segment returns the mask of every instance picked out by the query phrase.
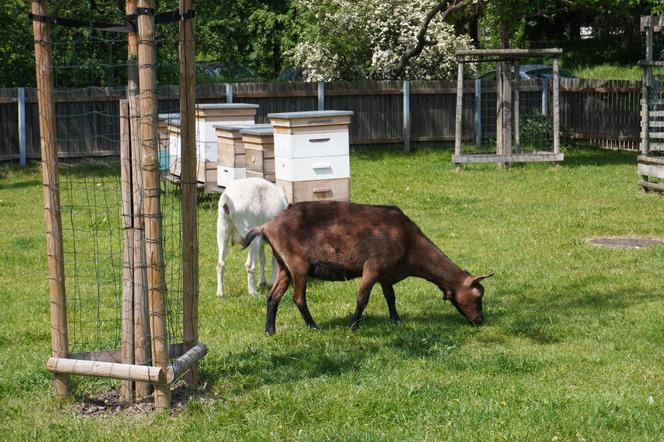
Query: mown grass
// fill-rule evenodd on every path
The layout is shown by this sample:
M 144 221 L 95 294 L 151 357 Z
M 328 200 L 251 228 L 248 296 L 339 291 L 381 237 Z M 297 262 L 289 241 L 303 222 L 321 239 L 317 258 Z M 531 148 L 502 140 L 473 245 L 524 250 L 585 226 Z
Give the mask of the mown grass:
M 664 246 L 641 249 L 605 249 L 585 244 L 589 237 L 626 235 L 664 238 L 664 198 L 642 193 L 636 185 L 635 154 L 587 149 L 568 151 L 565 164 L 558 169 L 547 164 L 518 165 L 505 172 L 490 166 L 471 166 L 455 175 L 448 149 L 425 149 L 409 154 L 385 148 L 352 151 L 352 199 L 357 202 L 399 205 L 453 260 L 474 273 L 495 272 L 496 276 L 485 282 L 485 326 L 469 327 L 433 285 L 411 278 L 396 286 L 398 308 L 404 322 L 391 325 L 380 290 L 376 289 L 357 333 L 346 328 L 354 306 L 357 281 L 342 283 L 312 282 L 308 292 L 310 309 L 322 330 L 308 331 L 287 294 L 277 317 L 277 335 L 264 337 L 265 302 L 245 294 L 244 254 L 235 247 L 228 260 L 226 300 L 215 299 L 215 202 L 204 198 L 199 210 L 200 234 L 200 336 L 211 350 L 200 367 L 207 397 L 190 400 L 183 409 L 166 415 L 132 416 L 125 412 L 99 417 L 80 417 L 73 412 L 84 395 L 114 387 L 113 382 L 75 378 L 75 397 L 61 406 L 53 399 L 51 377 L 44 367 L 50 344 L 42 201 L 39 169 L 2 168 L 0 174 L 0 382 L 0 429 L 3 439 L 284 440 L 661 440 L 664 436 Z
M 636 65 L 632 66 L 607 65 L 587 66 L 580 66 L 571 70 L 578 77 L 587 79 L 608 80 L 627 80 L 640 81 L 642 78 L 642 68 Z

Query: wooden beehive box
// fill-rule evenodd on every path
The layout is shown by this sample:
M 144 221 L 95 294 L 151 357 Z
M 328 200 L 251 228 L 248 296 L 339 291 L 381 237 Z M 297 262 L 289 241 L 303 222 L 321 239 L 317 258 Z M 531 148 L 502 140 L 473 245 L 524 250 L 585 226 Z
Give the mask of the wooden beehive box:
M 268 114 L 274 130 L 275 173 L 277 185 L 283 188 L 290 202 L 328 200 L 350 201 L 349 125 L 353 111 L 314 111 L 310 112 L 276 113 Z
M 217 182 L 219 186 L 225 187 L 232 181 L 238 179 L 246 178 L 245 156 L 245 151 L 240 130 L 249 126 L 245 126 L 230 124 L 216 124 L 215 127 L 217 138 L 218 147 L 217 158 Z
M 273 127 L 269 124 L 250 126 L 240 130 L 242 137 L 242 141 L 245 152 L 246 177 L 259 177 L 275 183 L 275 169 L 274 142 Z
M 218 169 L 217 158 L 218 144 L 216 130 L 214 126 L 223 123 L 242 125 L 254 125 L 258 105 L 254 104 L 234 103 L 213 103 L 211 104 L 197 104 L 196 110 L 197 152 L 197 180 L 206 183 L 206 188 L 216 186 L 218 181 L 217 174 Z

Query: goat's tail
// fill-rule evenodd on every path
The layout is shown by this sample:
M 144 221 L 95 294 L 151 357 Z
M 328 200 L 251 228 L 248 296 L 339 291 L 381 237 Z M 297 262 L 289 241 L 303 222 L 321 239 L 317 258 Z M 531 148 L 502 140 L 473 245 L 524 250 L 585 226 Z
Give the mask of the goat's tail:
M 259 236 L 263 235 L 263 226 L 261 225 L 250 230 L 243 240 L 242 243 L 242 247 L 243 249 L 247 248 L 256 237 Z

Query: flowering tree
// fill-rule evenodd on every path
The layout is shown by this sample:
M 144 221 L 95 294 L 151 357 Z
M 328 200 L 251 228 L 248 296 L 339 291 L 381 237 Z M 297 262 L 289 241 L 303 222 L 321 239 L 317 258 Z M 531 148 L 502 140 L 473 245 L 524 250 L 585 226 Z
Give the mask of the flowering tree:
M 471 47 L 471 38 L 466 35 L 457 35 L 451 25 L 445 22 L 445 15 L 439 5 L 447 3 L 433 0 L 368 0 L 360 2 L 352 0 L 299 0 L 298 8 L 303 22 L 303 39 L 287 54 L 292 65 L 304 67 L 303 75 L 306 81 L 332 80 L 409 78 L 414 79 L 439 79 L 454 78 L 456 71 L 455 51 Z M 469 0 L 465 2 L 448 2 L 452 4 L 461 3 L 465 5 L 473 3 Z M 404 53 L 410 55 L 404 59 Z

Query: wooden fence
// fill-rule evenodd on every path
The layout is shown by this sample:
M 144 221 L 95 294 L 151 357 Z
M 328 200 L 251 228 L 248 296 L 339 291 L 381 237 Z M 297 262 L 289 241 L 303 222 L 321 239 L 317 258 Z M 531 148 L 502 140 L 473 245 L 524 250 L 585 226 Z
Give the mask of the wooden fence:
M 327 109 L 354 110 L 350 135 L 352 144 L 404 143 L 404 121 L 410 121 L 410 142 L 454 141 L 456 81 L 412 81 L 406 89 L 402 81 L 357 81 L 352 82 L 306 83 L 252 83 L 200 85 L 197 91 L 197 101 L 203 103 L 232 101 L 259 104 L 257 122 L 267 123 L 267 113 Z M 638 150 L 640 130 L 640 82 L 573 79 L 561 79 L 560 104 L 562 135 L 572 136 L 582 143 L 609 148 Z M 72 90 L 59 90 L 56 96 L 59 148 L 61 156 L 76 157 L 119 155 L 119 100 L 125 98 L 125 91 L 117 88 L 87 88 Z M 23 158 L 39 158 L 39 131 L 35 89 L 0 89 L 0 161 Z M 480 136 L 495 133 L 495 82 L 465 81 L 464 86 L 464 100 L 462 126 L 464 140 L 471 141 Z M 547 113 L 546 82 L 535 81 L 522 91 L 523 115 L 541 108 L 542 113 Z M 177 87 L 163 86 L 158 91 L 160 113 L 178 109 Z M 24 108 L 24 124 L 19 127 L 19 111 Z M 409 103 L 409 115 L 404 116 L 404 102 Z M 405 101 L 404 91 L 409 94 Z

